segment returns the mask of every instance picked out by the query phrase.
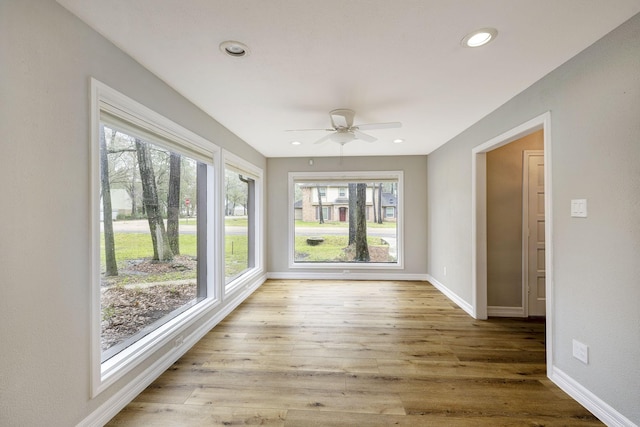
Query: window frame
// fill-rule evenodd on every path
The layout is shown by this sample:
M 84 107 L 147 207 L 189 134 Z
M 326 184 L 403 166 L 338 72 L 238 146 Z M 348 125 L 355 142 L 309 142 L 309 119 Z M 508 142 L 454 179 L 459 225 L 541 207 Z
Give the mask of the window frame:
M 170 345 L 177 347 L 183 344 L 183 333 L 207 311 L 221 302 L 219 281 L 215 275 L 218 267 L 215 263 L 219 253 L 214 240 L 216 224 L 220 224 L 218 189 L 217 181 L 220 168 L 220 147 L 95 79 L 91 77 L 91 138 L 90 142 L 91 182 L 90 188 L 91 212 L 91 274 L 90 278 L 91 288 L 91 346 L 90 350 L 91 382 L 91 397 L 94 398 L 161 348 Z M 136 129 L 135 135 L 149 139 L 147 135 L 154 135 L 149 142 L 192 156 L 198 161 L 207 165 L 206 197 L 207 224 L 204 233 L 207 257 L 206 264 L 206 283 L 207 297 L 167 322 L 117 354 L 102 363 L 101 336 L 100 261 L 100 198 L 99 129 L 103 113 Z
M 367 270 L 365 269 L 379 270 L 404 269 L 404 173 L 400 170 L 393 171 L 360 171 L 338 172 L 288 172 L 288 268 L 293 269 L 336 270 L 344 271 L 346 269 Z M 351 182 L 361 182 L 370 183 L 380 181 L 397 180 L 396 226 L 397 258 L 396 263 L 381 263 L 371 262 L 365 263 L 347 262 L 335 263 L 337 262 L 317 263 L 299 262 L 295 260 L 295 182 L 300 181 L 315 181 Z
M 225 269 L 225 246 L 226 238 L 220 239 L 221 253 L 221 281 L 225 298 L 248 285 L 258 277 L 264 274 L 264 254 L 262 249 L 264 239 L 263 214 L 264 210 L 263 205 L 263 169 L 241 158 L 226 150 L 222 150 L 221 173 L 221 184 L 224 188 L 224 178 L 227 167 L 253 180 L 253 203 L 247 202 L 252 205 L 253 215 L 253 223 L 249 222 L 248 233 L 253 232 L 252 244 L 249 248 L 249 251 L 253 250 L 253 254 L 249 253 L 249 259 L 253 261 L 254 266 L 249 266 L 242 272 L 234 277 L 227 284 Z M 220 235 L 225 236 L 224 216 Z M 224 200 L 226 196 L 222 187 L 221 192 L 221 199 Z

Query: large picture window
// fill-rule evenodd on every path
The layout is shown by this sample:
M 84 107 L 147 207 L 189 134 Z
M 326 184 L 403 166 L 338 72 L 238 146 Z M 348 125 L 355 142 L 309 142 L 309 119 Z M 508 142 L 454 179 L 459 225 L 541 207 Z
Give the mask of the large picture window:
M 100 276 L 101 296 L 101 335 L 102 361 L 107 360 L 206 297 L 207 291 L 204 265 L 198 261 L 206 259 L 206 246 L 198 245 L 199 238 L 204 238 L 206 233 L 206 196 L 201 200 L 198 196 L 206 186 L 207 178 L 206 164 L 131 135 L 102 122 L 100 126 L 101 224 Z
M 262 173 L 260 169 L 225 151 L 224 204 L 225 217 L 224 242 L 225 266 L 224 264 L 225 290 L 229 292 L 243 283 L 243 279 L 260 270 L 260 265 L 258 245 L 259 231 L 258 211 Z
M 93 245 L 92 327 L 93 395 L 98 394 L 154 351 L 172 341 L 174 346 L 182 345 L 180 333 L 203 311 L 215 302 L 213 226 L 214 220 L 214 157 L 218 150 L 216 146 L 99 82 L 92 80 L 92 163 Z
M 291 253 L 291 267 L 333 267 L 337 265 L 351 265 L 355 267 L 397 267 L 401 265 L 401 250 L 402 236 L 401 232 L 402 172 L 354 172 L 338 177 L 331 173 L 290 173 L 289 178 L 290 183 Z
M 255 180 L 227 167 L 225 173 L 225 283 L 229 283 L 249 269 L 255 266 L 253 236 L 254 211 L 253 202 L 255 191 Z

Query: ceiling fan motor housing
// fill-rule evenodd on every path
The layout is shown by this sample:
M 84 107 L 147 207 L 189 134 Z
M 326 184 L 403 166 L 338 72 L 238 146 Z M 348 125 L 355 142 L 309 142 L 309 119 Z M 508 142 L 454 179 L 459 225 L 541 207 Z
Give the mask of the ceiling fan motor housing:
M 348 109 L 335 109 L 330 112 L 331 121 L 333 126 L 336 130 L 342 128 L 348 129 L 352 127 L 355 115 L 355 111 Z

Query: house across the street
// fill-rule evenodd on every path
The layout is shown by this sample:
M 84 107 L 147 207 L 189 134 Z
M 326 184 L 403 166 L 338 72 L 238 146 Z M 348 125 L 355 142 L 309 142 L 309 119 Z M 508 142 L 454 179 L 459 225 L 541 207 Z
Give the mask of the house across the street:
M 325 222 L 344 222 L 348 221 L 349 200 L 348 185 L 320 186 L 313 184 L 298 184 L 302 192 L 302 199 L 296 201 L 294 205 L 295 213 L 295 219 L 307 222 L 314 222 L 320 220 L 320 206 L 322 206 L 322 216 Z M 397 194 L 393 192 L 380 192 L 379 187 L 367 186 L 366 193 L 366 217 L 369 222 L 375 217 L 374 209 L 379 209 L 377 204 L 381 204 L 381 214 L 384 221 L 396 221 L 397 215 Z

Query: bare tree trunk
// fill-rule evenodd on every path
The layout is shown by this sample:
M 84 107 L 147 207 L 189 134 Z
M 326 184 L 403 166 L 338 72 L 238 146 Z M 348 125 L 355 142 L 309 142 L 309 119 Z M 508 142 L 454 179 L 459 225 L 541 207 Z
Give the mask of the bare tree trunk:
M 135 141 L 142 184 L 143 196 L 143 202 L 147 216 L 153 245 L 154 255 L 153 260 L 166 261 L 173 259 L 173 254 L 169 244 L 165 228 L 160 209 L 153 166 L 150 156 L 149 148 L 147 144 L 136 138 Z
M 320 187 L 318 184 L 317 187 L 318 198 L 319 218 L 319 222 L 320 224 L 324 224 L 325 221 L 324 220 L 323 214 L 322 197 L 320 191 Z
M 382 199 L 382 194 L 383 188 L 382 183 L 379 183 L 378 192 L 378 223 L 381 224 L 383 223 Z M 375 195 L 374 193 L 374 197 L 375 199 Z
M 349 222 L 349 235 L 348 244 L 349 246 L 355 243 L 356 235 L 356 183 L 348 183 L 348 190 L 349 204 L 348 208 Z
M 112 209 L 108 163 L 108 158 L 104 126 L 101 124 L 99 133 L 100 155 L 101 188 L 103 209 L 103 220 L 105 247 L 106 276 L 118 276 L 117 264 L 115 256 L 115 248 L 113 227 L 112 218 Z
M 181 170 L 181 155 L 176 153 L 170 152 L 170 164 L 169 179 L 167 201 L 167 236 L 169 240 L 169 244 L 174 255 L 180 254 L 179 243 L 179 224 L 180 198 Z
M 356 235 L 355 244 L 356 248 L 355 259 L 356 262 L 368 262 L 370 259 L 368 248 L 367 237 L 366 210 L 366 191 L 367 185 L 362 183 L 358 183 L 356 191 L 357 195 L 356 199 Z
M 132 218 L 136 218 L 138 214 L 137 211 L 137 203 L 136 180 L 136 168 L 134 163 L 134 167 L 132 171 L 131 189 L 130 193 L 131 201 L 131 216 Z
M 377 187 L 375 183 L 373 184 L 372 195 L 372 203 L 373 217 L 373 221 L 374 223 L 378 223 L 378 211 L 376 205 L 376 191 Z

